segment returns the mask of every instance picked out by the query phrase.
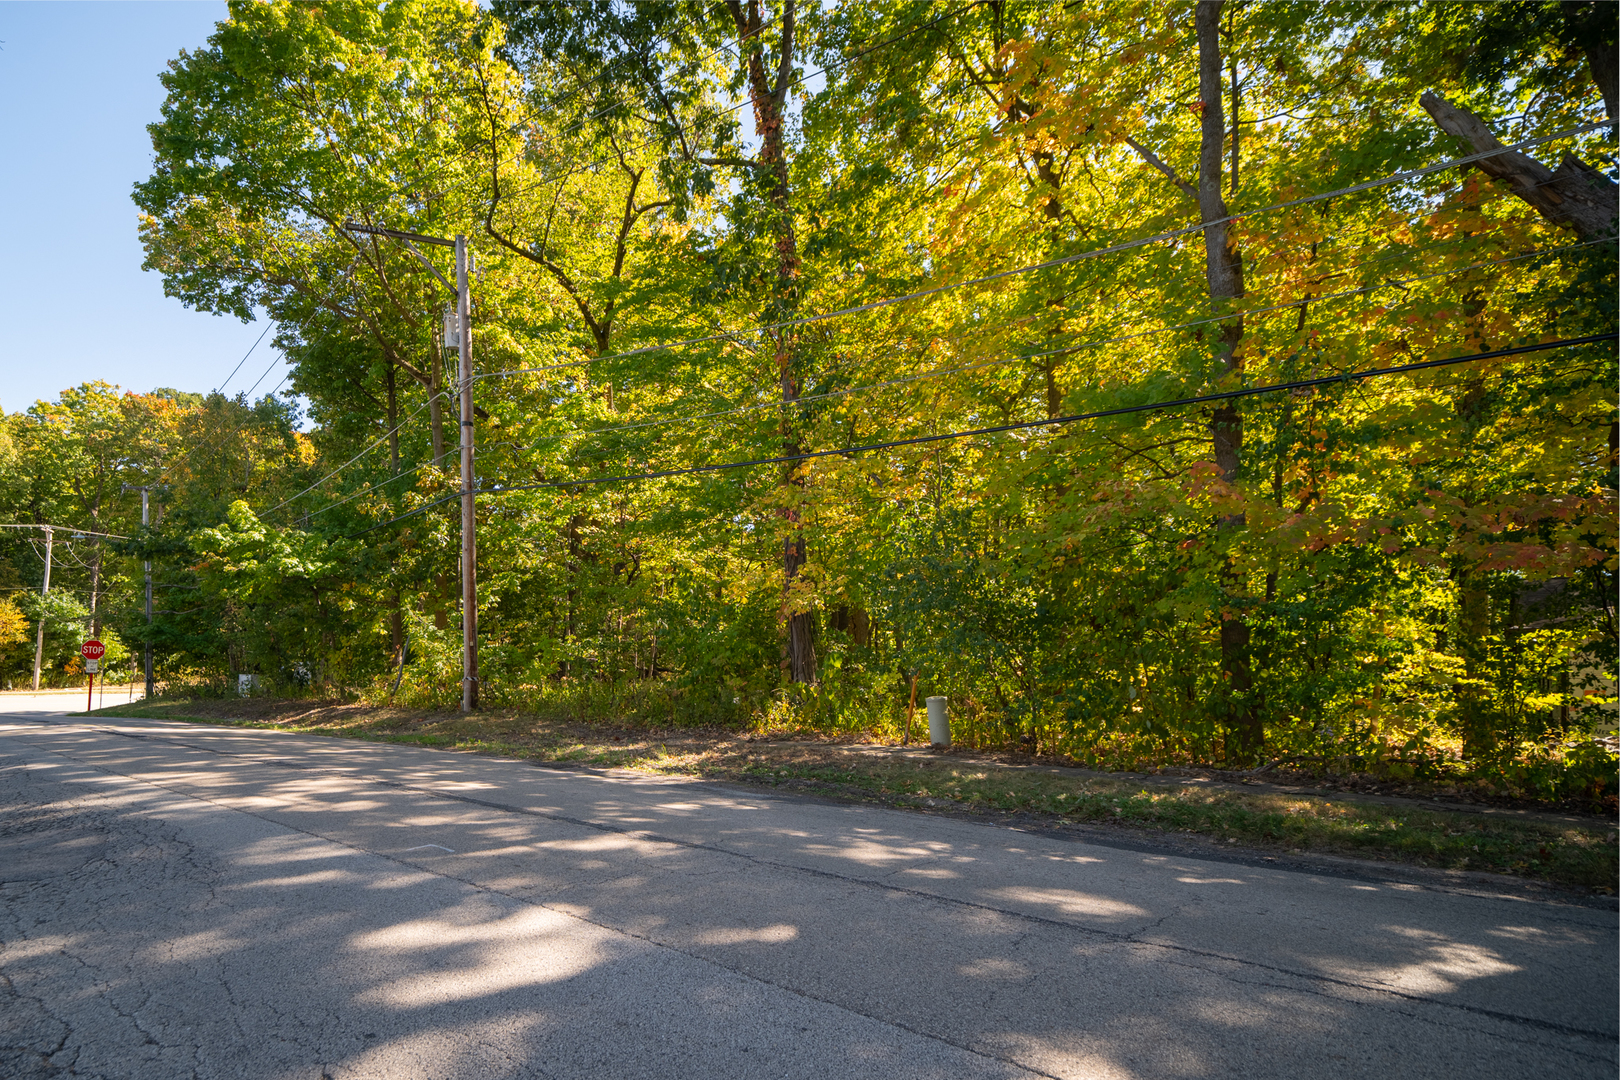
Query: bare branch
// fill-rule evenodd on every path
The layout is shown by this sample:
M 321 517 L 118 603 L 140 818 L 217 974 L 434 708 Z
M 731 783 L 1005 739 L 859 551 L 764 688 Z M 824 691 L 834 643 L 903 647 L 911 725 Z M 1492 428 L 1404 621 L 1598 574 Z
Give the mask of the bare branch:
M 752 159 L 733 157 L 703 157 L 693 159 L 696 163 L 711 166 L 726 166 L 751 169 L 758 167 L 761 163 L 756 159 Z
M 1527 155 L 1508 151 L 1478 160 L 1473 165 L 1488 175 L 1506 182 L 1514 194 L 1537 210 L 1544 218 L 1589 240 L 1613 236 L 1617 209 L 1617 187 L 1610 179 L 1572 155 L 1566 154 L 1556 172 Z M 1420 103 L 1441 129 L 1466 141 L 1476 153 L 1497 150 L 1504 146 L 1478 116 L 1429 90 L 1420 97 Z
M 1129 136 L 1124 136 L 1122 140 L 1140 155 L 1145 162 L 1161 173 L 1175 186 L 1192 200 L 1197 201 L 1198 195 L 1196 187 L 1181 177 L 1174 168 L 1159 158 L 1148 149 Z

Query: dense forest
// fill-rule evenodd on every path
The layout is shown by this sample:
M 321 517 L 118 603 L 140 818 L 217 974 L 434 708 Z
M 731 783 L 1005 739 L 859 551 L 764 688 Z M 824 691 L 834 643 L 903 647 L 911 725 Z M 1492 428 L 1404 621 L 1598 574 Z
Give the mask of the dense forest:
M 135 393 L 93 382 L 4 417 L 0 432 L 0 523 L 55 526 L 48 594 L 39 528 L 0 528 L 0 654 L 9 686 L 27 685 L 40 641 L 44 682 L 83 685 L 76 647 L 85 631 L 106 640 L 115 679 L 131 677 L 149 643 L 160 683 L 200 691 L 316 695 L 454 708 L 462 696 L 459 445 L 474 439 L 481 703 L 648 721 L 893 735 L 914 695 L 948 694 L 961 742 L 1102 764 L 1275 762 L 1401 776 L 1450 773 L 1556 796 L 1614 792 L 1616 536 L 1615 16 L 1608 3 L 1017 2 L 800 4 L 796 1 L 233 3 L 207 45 L 170 63 L 150 176 L 133 191 L 148 269 L 195 310 L 268 321 L 293 373 L 277 393 Z M 447 347 L 448 252 L 346 227 L 349 222 L 469 241 L 474 423 L 459 423 L 456 349 Z M 143 561 L 152 564 L 154 616 L 144 615 Z

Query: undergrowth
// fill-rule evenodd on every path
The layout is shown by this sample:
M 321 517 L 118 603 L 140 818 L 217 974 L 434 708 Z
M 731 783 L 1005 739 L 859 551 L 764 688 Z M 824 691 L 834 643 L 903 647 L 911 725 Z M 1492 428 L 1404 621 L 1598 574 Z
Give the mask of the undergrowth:
M 1120 778 L 1067 770 L 1016 768 L 944 755 L 870 756 L 843 749 L 836 743 L 790 739 L 804 732 L 746 733 L 713 728 L 584 723 L 564 717 L 548 719 L 512 712 L 479 713 L 473 716 L 292 702 L 229 702 L 173 697 L 107 709 L 111 715 L 192 719 L 502 755 L 550 763 L 614 767 L 797 788 L 836 797 L 915 807 L 1033 815 L 1051 821 L 1126 826 L 1287 852 L 1333 853 L 1448 869 L 1507 873 L 1612 894 L 1620 871 L 1614 829 L 1599 820 L 1587 825 L 1358 800 L 1354 796 L 1310 797 L 1181 785 L 1149 787 Z

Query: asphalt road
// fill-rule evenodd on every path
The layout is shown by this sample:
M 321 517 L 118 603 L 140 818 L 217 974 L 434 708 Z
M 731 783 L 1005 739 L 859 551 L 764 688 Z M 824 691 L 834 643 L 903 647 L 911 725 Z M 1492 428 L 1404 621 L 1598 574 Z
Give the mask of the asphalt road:
M 1613 910 L 1075 842 L 938 816 L 822 802 L 700 782 L 565 770 L 440 751 L 183 724 L 12 712 L 0 715 L 0 1076 L 41 1077 L 455 1078 L 510 1077 L 676 1078 L 1345 1077 L 1605 1077 L 1617 1074 L 1617 916 Z

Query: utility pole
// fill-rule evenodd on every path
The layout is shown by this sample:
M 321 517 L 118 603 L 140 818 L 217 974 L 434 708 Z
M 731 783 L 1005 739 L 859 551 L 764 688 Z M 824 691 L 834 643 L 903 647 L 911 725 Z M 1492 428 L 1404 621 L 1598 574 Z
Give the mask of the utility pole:
M 143 560 L 144 578 L 144 604 L 147 633 L 143 651 L 145 690 L 145 696 L 149 699 L 154 696 L 153 661 L 153 650 L 151 640 L 151 631 L 153 619 L 153 589 L 151 564 L 150 560 Z M 152 485 L 131 485 L 125 484 L 122 491 L 137 490 L 141 491 L 141 523 L 144 529 L 149 523 L 149 495 Z
M 461 550 L 463 649 L 462 711 L 471 712 L 478 707 L 478 676 L 474 453 L 474 411 L 472 397 L 471 313 L 467 237 L 461 233 L 450 239 L 368 225 L 350 220 L 343 223 L 345 231 L 399 239 L 455 297 L 453 330 L 447 313 L 446 336 L 454 332 L 459 354 L 460 432 L 462 537 Z M 415 245 L 418 243 L 454 248 L 455 256 L 455 285 L 451 284 Z
M 32 690 L 37 693 L 39 689 L 46 618 L 47 614 L 43 601 L 49 591 L 53 554 L 54 528 L 45 524 L 46 554 L 41 595 L 42 605 L 36 641 L 36 654 L 34 659 L 32 681 Z
M 46 552 L 41 594 L 42 600 L 49 592 L 53 558 L 54 530 L 61 528 L 70 529 L 75 539 L 87 536 L 128 540 L 126 536 L 47 524 L 24 524 L 0 523 L 0 528 L 29 529 L 39 529 L 44 531 L 46 540 Z M 45 617 L 46 612 L 42 611 L 36 641 L 36 653 L 33 669 L 33 690 L 37 692 L 41 675 Z M 150 572 L 148 563 L 147 610 L 150 621 Z M 143 512 L 145 504 L 143 495 Z

